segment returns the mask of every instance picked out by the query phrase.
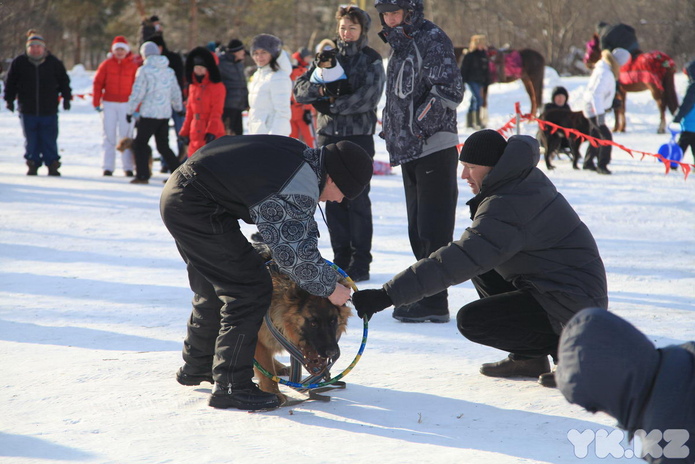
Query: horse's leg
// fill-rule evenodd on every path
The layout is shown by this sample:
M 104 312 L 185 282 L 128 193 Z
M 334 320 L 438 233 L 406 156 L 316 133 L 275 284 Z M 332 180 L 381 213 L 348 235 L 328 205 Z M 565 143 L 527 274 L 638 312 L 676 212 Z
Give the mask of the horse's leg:
M 538 106 L 537 102 L 536 93 L 533 83 L 528 75 L 524 75 L 521 79 L 528 94 L 531 102 L 531 109 L 530 114 L 534 116 L 537 115 Z
M 613 132 L 626 132 L 626 100 L 627 94 L 625 90 L 623 90 L 621 86 L 619 89 L 617 97 L 622 100 L 620 107 L 614 110 L 615 121 L 614 130 Z
M 666 108 L 666 99 L 664 93 L 657 86 L 653 85 L 649 85 L 652 96 L 656 103 L 658 107 L 660 115 L 660 122 L 657 131 L 658 134 L 664 134 L 666 126 L 665 114 Z

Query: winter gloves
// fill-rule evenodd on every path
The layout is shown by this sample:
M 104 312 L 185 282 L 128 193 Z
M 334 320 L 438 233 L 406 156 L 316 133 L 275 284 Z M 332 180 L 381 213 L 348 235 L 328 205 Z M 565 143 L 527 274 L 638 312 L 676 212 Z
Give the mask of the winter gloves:
M 128 123 L 132 123 L 132 118 L 134 117 L 130 114 L 126 114 L 126 120 Z
M 303 114 L 303 121 L 307 124 L 312 124 L 312 115 L 310 110 L 305 110 Z
M 8 101 L 6 105 L 7 109 L 12 112 L 14 112 L 15 108 L 14 101 Z
M 393 303 L 386 291 L 382 289 L 369 289 L 355 292 L 352 297 L 353 304 L 357 311 L 358 316 L 362 318 L 366 317 L 368 321 L 376 313 L 392 305 Z
M 189 145 L 190 143 L 190 138 L 187 136 L 179 136 L 178 138 L 179 142 L 180 142 L 185 145 Z
M 323 85 L 324 95 L 330 97 L 337 97 L 353 93 L 353 89 L 347 79 L 341 79 L 336 81 L 324 84 Z
M 204 137 L 204 140 L 206 144 L 212 142 L 216 137 L 214 134 L 210 133 L 206 133 Z
M 65 98 L 63 100 L 63 108 L 66 112 L 67 111 L 71 109 L 71 104 L 69 99 Z

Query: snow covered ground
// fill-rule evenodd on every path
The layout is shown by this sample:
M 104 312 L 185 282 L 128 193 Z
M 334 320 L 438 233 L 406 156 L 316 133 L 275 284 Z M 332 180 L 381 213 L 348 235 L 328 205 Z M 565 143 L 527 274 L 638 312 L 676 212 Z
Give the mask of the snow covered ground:
M 388 309 L 371 320 L 366 351 L 357 366 L 345 377 L 347 389 L 332 392 L 332 402 L 308 402 L 266 413 L 251 414 L 236 410 L 216 410 L 207 406 L 210 387 L 183 387 L 174 380 L 191 299 L 184 266 L 159 216 L 158 201 L 165 175 L 157 174 L 149 185 L 130 185 L 118 165 L 116 177 L 101 177 L 101 123 L 89 100 L 76 100 L 71 111 L 60 115 L 61 177 L 26 177 L 21 129 L 16 114 L 0 111 L 0 381 L 0 461 L 10 463 L 82 462 L 87 463 L 241 463 L 264 462 L 311 463 L 592 463 L 623 462 L 633 454 L 632 446 L 624 443 L 625 456 L 602 459 L 600 448 L 576 449 L 568 438 L 571 431 L 613 431 L 614 419 L 601 413 L 594 415 L 566 402 L 557 390 L 543 388 L 533 381 L 493 379 L 478 374 L 479 364 L 501 359 L 507 354 L 468 342 L 458 333 L 454 320 L 457 309 L 477 296 L 470 282 L 450 289 L 451 322 L 444 324 L 403 324 L 392 319 Z M 548 174 L 594 233 L 608 272 L 610 309 L 642 329 L 659 346 L 695 339 L 695 179 L 678 172 L 665 175 L 662 165 L 650 157 L 641 160 L 615 149 L 611 177 L 572 169 L 567 159 L 556 161 L 557 169 Z M 377 287 L 413 262 L 407 238 L 404 199 L 399 169 L 393 175 L 375 177 L 372 184 L 375 231 L 371 279 L 360 288 Z M 647 91 L 628 97 L 628 133 L 614 135 L 617 142 L 638 150 L 656 152 L 669 136 L 655 134 L 659 114 Z M 491 86 L 490 127 L 498 129 L 512 117 L 516 100 L 528 112 L 529 104 L 520 82 Z M 578 106 L 587 77 L 560 78 L 549 69 L 545 90 L 546 102 L 554 85 L 567 86 L 571 104 Z M 356 354 L 362 334 L 361 322 L 354 318 L 341 344 L 343 354 L 333 375 L 345 368 Z M 470 223 L 466 202 L 472 194 L 461 180 L 456 236 Z M 74 93 L 90 92 L 91 73 L 72 70 Z M 471 133 L 464 126 L 467 102 L 458 109 L 461 142 Z M 319 214 L 322 252 L 331 258 L 327 231 Z M 682 99 L 687 82 L 680 72 L 676 84 Z M 537 125 L 524 124 L 520 132 L 533 135 Z M 377 160 L 389 159 L 379 139 Z

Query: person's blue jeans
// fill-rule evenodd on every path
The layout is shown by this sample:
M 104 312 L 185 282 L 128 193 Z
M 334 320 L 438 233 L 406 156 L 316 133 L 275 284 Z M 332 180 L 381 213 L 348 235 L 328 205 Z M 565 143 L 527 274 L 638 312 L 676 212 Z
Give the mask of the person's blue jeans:
M 483 103 L 482 92 L 482 84 L 475 82 L 467 82 L 468 85 L 471 91 L 471 98 L 470 103 L 469 112 L 473 112 L 477 111 L 481 108 Z
M 58 115 L 40 116 L 24 114 L 20 113 L 20 119 L 25 138 L 25 153 L 24 158 L 34 162 L 37 168 L 43 165 L 49 166 L 55 161 L 60 159 L 57 148 L 58 126 Z

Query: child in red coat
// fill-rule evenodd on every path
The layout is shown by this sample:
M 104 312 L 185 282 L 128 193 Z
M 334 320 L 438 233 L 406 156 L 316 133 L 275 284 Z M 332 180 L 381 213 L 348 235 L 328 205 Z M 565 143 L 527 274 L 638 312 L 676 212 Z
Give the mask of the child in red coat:
M 215 57 L 210 51 L 202 47 L 197 47 L 191 51 L 186 59 L 185 70 L 189 85 L 186 109 L 186 117 L 179 135 L 183 142 L 188 144 L 188 152 L 189 157 L 204 145 L 217 138 L 226 135 L 222 117 L 226 92 Z

